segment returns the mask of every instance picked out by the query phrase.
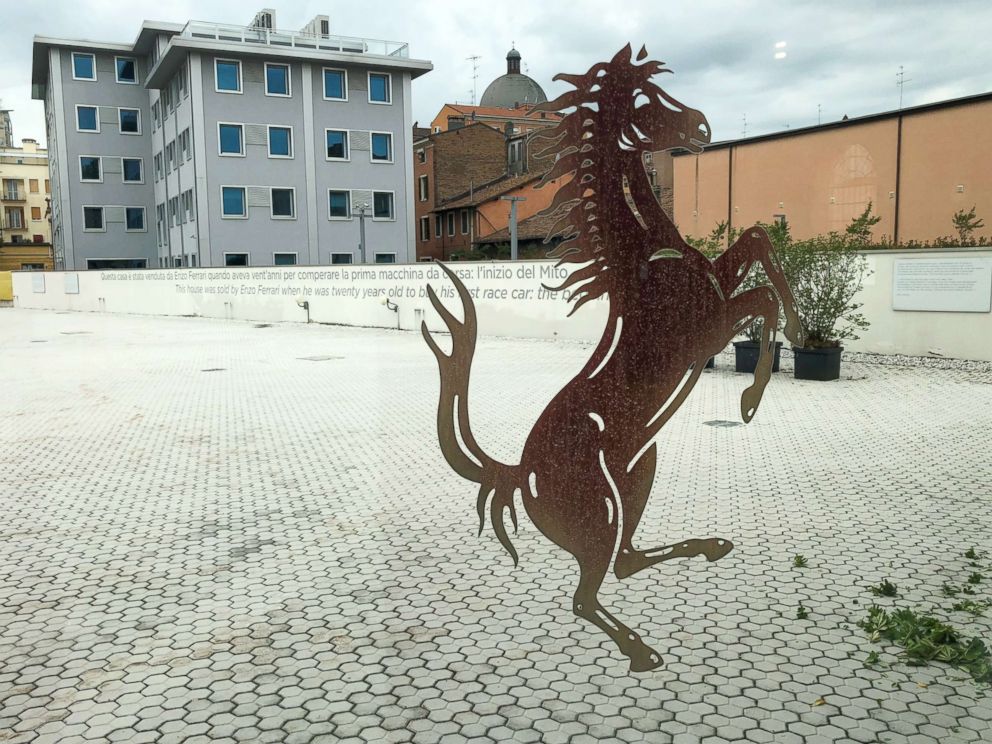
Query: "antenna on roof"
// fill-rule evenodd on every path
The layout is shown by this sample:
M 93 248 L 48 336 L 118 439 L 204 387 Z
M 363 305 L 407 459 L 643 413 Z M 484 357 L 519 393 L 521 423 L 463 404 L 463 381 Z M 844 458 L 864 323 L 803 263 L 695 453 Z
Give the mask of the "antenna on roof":
M 901 110 L 903 106 L 903 91 L 905 83 L 912 80 L 905 78 L 904 68 L 901 64 L 899 67 L 899 71 L 896 76 L 897 78 L 897 85 L 899 88 L 899 109 Z
M 482 57 L 479 55 L 473 55 L 466 58 L 466 60 L 472 61 L 473 68 L 472 79 L 472 106 L 476 105 L 476 95 L 478 75 L 478 61 Z
M 747 138 L 747 125 L 746 112 L 742 117 L 743 126 L 742 129 L 742 138 Z

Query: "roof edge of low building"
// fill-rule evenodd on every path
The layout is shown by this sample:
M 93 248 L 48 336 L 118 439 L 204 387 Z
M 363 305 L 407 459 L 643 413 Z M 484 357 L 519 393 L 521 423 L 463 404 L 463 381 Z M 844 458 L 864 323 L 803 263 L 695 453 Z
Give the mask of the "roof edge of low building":
M 732 147 L 797 136 L 849 126 L 924 113 L 935 110 L 992 101 L 992 91 L 965 96 L 875 113 L 814 125 L 747 137 L 725 140 L 709 144 L 703 148 L 704 152 L 726 149 Z M 694 154 L 691 150 L 679 148 L 671 151 L 674 158 Z

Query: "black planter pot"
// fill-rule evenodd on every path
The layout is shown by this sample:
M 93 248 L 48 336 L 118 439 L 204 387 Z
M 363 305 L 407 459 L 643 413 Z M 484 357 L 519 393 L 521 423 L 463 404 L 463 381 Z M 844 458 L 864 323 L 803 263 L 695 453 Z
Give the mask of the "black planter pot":
M 759 355 L 760 342 L 738 341 L 733 343 L 735 351 L 735 372 L 754 373 Z M 780 363 L 780 351 L 784 342 L 775 341 L 775 345 L 772 372 L 778 372 Z
M 801 348 L 793 347 L 794 359 L 794 375 L 796 379 L 827 381 L 839 379 L 841 359 L 843 347 L 837 347 L 828 348 Z

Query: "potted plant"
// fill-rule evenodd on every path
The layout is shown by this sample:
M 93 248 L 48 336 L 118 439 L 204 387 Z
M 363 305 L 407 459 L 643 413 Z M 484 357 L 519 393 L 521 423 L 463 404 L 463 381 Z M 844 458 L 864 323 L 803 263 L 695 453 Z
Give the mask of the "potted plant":
M 869 244 L 871 227 L 881 219 L 871 216 L 871 203 L 844 233 L 832 232 L 826 235 L 795 242 L 779 254 L 783 270 L 795 296 L 805 340 L 802 347 L 793 347 L 796 379 L 833 380 L 839 378 L 843 341 L 859 339 L 858 332 L 868 327 L 868 320 L 858 311 L 862 304 L 854 301 L 868 272 L 866 257 L 858 251 Z

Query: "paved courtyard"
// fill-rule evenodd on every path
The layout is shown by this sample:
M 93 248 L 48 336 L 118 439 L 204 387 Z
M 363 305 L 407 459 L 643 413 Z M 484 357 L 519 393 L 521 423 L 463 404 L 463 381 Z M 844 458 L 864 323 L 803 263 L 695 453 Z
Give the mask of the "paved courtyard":
M 639 534 L 643 548 L 708 535 L 732 539 L 736 547 L 725 559 L 669 561 L 623 582 L 608 579 L 600 598 L 662 654 L 666 664 L 654 673 L 635 674 L 605 635 L 571 614 L 576 565 L 521 516 L 516 569 L 489 529 L 477 537 L 476 487 L 451 472 L 434 438 L 437 366 L 417 333 L 348 328 L 4 310 L 0 322 L 0 743 L 167 742 L 647 742 L 902 743 L 992 742 L 992 693 L 957 668 L 907 666 L 891 646 L 873 644 L 857 625 L 872 604 L 930 612 L 992 645 L 992 619 L 952 610 L 940 587 L 985 571 L 974 600 L 992 600 L 992 365 L 919 367 L 846 362 L 842 382 L 815 384 L 776 374 L 751 425 L 732 425 L 748 378 L 732 372 L 729 354 L 720 359 L 659 438 L 659 473 Z M 555 392 L 587 360 L 589 345 L 483 338 L 478 345 L 473 378 L 473 429 L 491 455 L 515 463 L 530 427 Z M 897 597 L 874 597 L 868 589 L 887 578 L 899 588 Z M 972 547 L 981 554 L 978 569 L 962 555 Z

